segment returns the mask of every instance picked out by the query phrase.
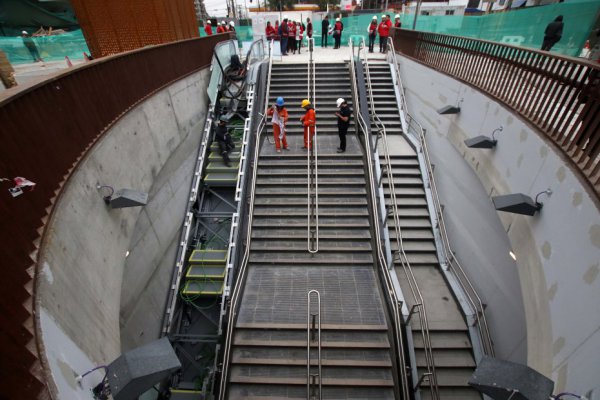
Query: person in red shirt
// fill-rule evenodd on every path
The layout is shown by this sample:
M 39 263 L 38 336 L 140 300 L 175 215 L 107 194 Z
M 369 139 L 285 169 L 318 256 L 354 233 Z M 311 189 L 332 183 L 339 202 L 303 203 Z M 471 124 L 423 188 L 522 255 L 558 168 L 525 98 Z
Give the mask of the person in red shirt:
M 335 22 L 333 30 L 334 44 L 334 49 L 339 49 L 341 45 L 341 37 L 343 29 L 343 25 L 340 18 L 338 17 Z
M 294 54 L 295 54 L 297 48 L 296 39 L 296 26 L 294 21 L 290 19 L 289 21 L 288 19 L 288 51 L 291 51 L 293 55 Z
M 280 40 L 279 33 L 279 22 L 280 21 L 276 20 L 274 25 L 275 39 L 276 40 Z
M 387 46 L 387 42 L 391 25 L 391 20 L 390 22 L 386 15 L 385 14 L 382 18 L 382 22 L 379 24 L 378 28 L 378 32 L 380 39 L 379 46 L 380 44 L 380 53 L 384 53 Z
M 209 20 L 207 20 L 205 26 L 204 25 L 204 30 L 207 35 L 211 35 L 213 34 L 212 30 L 211 21 Z
M 225 27 L 224 29 L 225 23 L 223 20 L 222 24 L 218 24 L 216 31 L 217 34 L 224 33 L 225 31 Z
M 307 18 L 307 23 L 306 28 L 307 36 L 308 38 L 312 38 L 313 32 L 313 25 L 310 19 L 311 18 Z
M 395 15 L 395 20 L 394 27 L 399 29 L 400 27 L 401 29 L 401 24 L 402 26 L 400 19 L 400 15 L 398 14 Z
M 268 41 L 270 41 L 274 39 L 275 35 L 275 31 L 273 27 L 270 22 L 269 20 L 267 23 L 267 25 L 265 30 L 265 34 Z

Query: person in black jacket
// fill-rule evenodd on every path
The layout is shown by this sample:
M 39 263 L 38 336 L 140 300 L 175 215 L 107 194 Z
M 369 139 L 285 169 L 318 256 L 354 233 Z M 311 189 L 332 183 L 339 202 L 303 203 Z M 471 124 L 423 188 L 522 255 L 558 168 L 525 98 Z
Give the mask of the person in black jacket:
M 326 15 L 322 22 L 322 26 L 321 31 L 322 34 L 321 47 L 327 47 L 327 43 L 329 26 L 329 20 L 327 15 Z
M 561 39 L 564 24 L 563 23 L 563 17 L 564 16 L 560 15 L 552 22 L 548 24 L 545 30 L 544 34 L 544 38 L 541 50 L 550 51 L 553 46 Z
M 346 151 L 346 136 L 350 122 L 350 119 L 352 112 L 346 101 L 342 98 L 337 98 L 336 104 L 339 109 L 339 111 L 335 113 L 337 117 L 338 132 L 340 140 L 340 145 L 337 150 L 338 153 L 342 153 Z
M 230 163 L 229 152 L 235 148 L 235 144 L 231 135 L 231 130 L 228 130 L 226 124 L 227 120 L 221 117 L 217 126 L 215 135 L 215 139 L 217 140 L 223 161 L 226 167 L 230 167 L 232 165 Z

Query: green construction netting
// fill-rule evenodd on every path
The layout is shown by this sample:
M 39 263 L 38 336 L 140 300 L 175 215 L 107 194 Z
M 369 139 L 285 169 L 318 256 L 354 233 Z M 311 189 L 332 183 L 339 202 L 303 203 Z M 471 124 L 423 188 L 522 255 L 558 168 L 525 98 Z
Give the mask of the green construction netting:
M 33 38 L 41 57 L 46 61 L 54 61 L 63 60 L 67 55 L 71 60 L 83 58 L 83 52 L 90 53 L 81 30 L 73 31 L 58 35 L 38 37 Z M 34 61 L 32 57 L 24 45 L 21 37 L 0 37 L 0 49 L 6 53 L 11 63 L 15 64 L 30 63 Z
M 470 37 L 538 49 L 542 46 L 544 27 L 558 15 L 563 15 L 565 24 L 562 40 L 553 47 L 552 51 L 572 56 L 577 56 L 590 34 L 600 9 L 600 0 L 570 0 L 569 2 L 519 9 L 508 12 L 477 16 L 418 16 L 416 30 Z M 81 59 L 84 52 L 89 52 L 81 31 L 77 30 L 60 35 L 34 38 L 42 59 L 50 61 L 63 60 L 66 55 L 73 59 Z M 32 58 L 20 37 L 0 37 L 0 49 L 7 53 L 9 60 L 15 64 L 32 62 Z M 367 28 L 374 14 L 363 14 L 343 18 L 344 27 L 342 44 L 347 45 L 349 37 L 356 35 L 367 39 Z M 236 30 L 239 43 L 253 41 L 252 26 L 237 26 Z M 404 28 L 412 28 L 414 16 L 401 14 L 401 20 Z M 321 30 L 320 21 L 315 21 L 314 30 L 317 46 L 320 42 Z M 199 30 L 201 36 L 205 36 L 202 26 Z M 381 21 L 381 13 L 377 17 Z
M 507 12 L 476 16 L 417 16 L 416 30 L 445 34 L 463 36 L 532 48 L 540 49 L 543 41 L 543 34 L 545 27 L 559 15 L 564 15 L 564 27 L 562 39 L 553 47 L 551 51 L 573 56 L 578 56 L 582 47 L 592 31 L 596 19 L 600 10 L 600 0 L 572 0 L 567 3 L 560 3 L 543 6 L 518 9 Z M 344 25 L 342 43 L 347 44 L 350 37 L 356 35 L 363 36 L 367 41 L 367 28 L 374 14 L 368 15 L 358 15 L 341 18 Z M 414 15 L 401 14 L 401 20 L 403 28 L 412 30 Z M 319 38 L 321 34 L 320 24 L 315 24 L 315 37 Z M 378 21 L 381 21 L 381 14 L 377 14 Z

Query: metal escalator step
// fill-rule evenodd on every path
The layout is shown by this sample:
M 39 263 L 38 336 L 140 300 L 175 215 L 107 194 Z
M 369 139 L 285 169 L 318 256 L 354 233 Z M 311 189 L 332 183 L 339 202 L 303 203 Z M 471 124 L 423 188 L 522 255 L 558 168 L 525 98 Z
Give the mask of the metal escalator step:
M 205 176 L 204 181 L 207 185 L 214 186 L 225 187 L 236 186 L 238 177 L 237 173 L 229 173 L 219 172 L 217 173 L 210 173 Z
M 191 279 L 198 279 L 202 278 L 205 279 L 209 279 L 222 280 L 225 275 L 225 265 L 221 266 L 192 265 L 188 269 L 186 273 L 186 278 Z
M 217 296 L 223 293 L 224 282 L 221 280 L 187 280 L 182 291 L 184 295 L 211 296 Z
M 206 173 L 228 173 L 226 172 L 233 173 L 237 173 L 239 169 L 239 162 L 231 162 L 231 166 L 227 167 L 222 160 L 214 160 L 209 163 L 206 168 Z
M 227 254 L 227 250 L 200 249 L 193 251 L 188 260 L 189 264 L 210 265 L 225 265 L 226 261 Z

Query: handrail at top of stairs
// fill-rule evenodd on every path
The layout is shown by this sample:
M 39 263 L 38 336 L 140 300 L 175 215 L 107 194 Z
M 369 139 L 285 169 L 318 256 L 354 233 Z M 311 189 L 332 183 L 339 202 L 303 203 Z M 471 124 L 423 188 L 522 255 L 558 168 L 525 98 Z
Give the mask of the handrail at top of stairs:
M 380 228 L 377 218 L 376 216 L 374 224 L 378 263 L 384 279 L 385 290 L 390 301 L 391 311 L 393 319 L 393 332 L 395 339 L 396 349 L 398 353 L 399 363 L 400 382 L 402 399 L 407 400 L 411 398 L 409 390 L 408 377 L 406 369 L 406 360 L 402 332 L 402 302 L 397 295 L 383 250 Z M 354 63 L 354 45 L 350 39 L 350 46 L 352 46 L 351 69 L 351 80 L 357 125 L 364 135 L 367 157 L 367 164 L 369 177 L 371 204 L 372 211 L 374 216 L 378 215 L 377 200 L 375 193 L 375 176 L 372 157 L 373 153 L 371 150 L 371 139 L 367 125 L 362 116 L 359 105 L 356 73 L 356 69 Z
M 443 213 L 435 181 L 433 170 L 425 137 L 425 131 L 421 125 L 408 111 L 398 61 L 395 55 L 393 39 L 389 36 L 388 41 L 388 48 L 392 55 L 392 61 L 395 65 L 396 79 L 398 85 L 401 98 L 401 108 L 407 117 L 409 131 L 412 129 L 416 138 L 420 143 L 420 148 L 423 154 L 427 171 L 429 186 L 432 194 L 433 204 L 436 215 L 437 226 L 439 230 L 443 246 L 443 252 L 446 264 L 453 272 L 467 299 L 475 314 L 474 322 L 481 337 L 483 354 L 493 357 L 495 354 L 483 304 L 475 288 L 465 272 L 451 247 L 444 220 Z
M 309 126 L 307 157 L 307 242 L 308 252 L 313 253 L 317 253 L 319 249 L 319 220 L 318 197 L 318 146 L 316 120 L 314 130 L 314 136 L 311 137 Z M 311 102 L 316 113 L 316 71 L 313 56 L 314 42 L 314 38 L 308 38 L 309 61 L 307 65 L 307 99 Z M 312 222 L 314 222 L 314 231 L 311 231 Z M 311 190 L 314 196 L 311 202 Z
M 256 131 L 256 140 L 253 163 L 252 179 L 248 212 L 247 233 L 244 253 L 233 291 L 232 291 L 229 311 L 229 315 L 224 350 L 222 370 L 219 394 L 219 399 L 224 400 L 225 396 L 229 365 L 229 361 L 233 336 L 233 331 L 236 319 L 241 290 L 243 287 L 246 275 L 246 271 L 249 258 L 255 196 L 257 169 L 258 160 L 260 152 L 260 137 L 264 130 L 267 120 L 267 115 L 272 63 L 274 41 L 271 39 L 269 54 L 268 80 L 267 84 L 266 93 L 265 109 Z
M 321 345 L 321 303 L 320 292 L 314 289 L 307 292 L 307 399 L 322 399 L 322 368 Z M 316 342 L 317 346 L 317 358 L 318 374 L 311 374 L 311 342 Z M 316 295 L 317 307 L 317 312 L 313 314 L 311 312 L 311 295 Z M 316 385 L 318 388 L 318 396 L 315 396 L 311 391 Z M 313 378 L 318 377 L 318 386 Z
M 386 167 L 385 168 L 388 181 L 388 188 L 392 205 L 391 209 L 395 227 L 395 239 L 398 247 L 397 256 L 393 258 L 392 262 L 400 261 L 408 283 L 414 302 L 406 322 L 408 323 L 415 312 L 419 318 L 420 331 L 422 337 L 426 366 L 426 371 L 419 380 L 419 385 L 423 377 L 428 376 L 429 386 L 433 400 L 439 399 L 439 393 L 429 329 L 426 307 L 422 294 L 403 246 L 402 235 L 395 188 L 394 179 L 387 140 L 387 132 L 385 126 L 377 114 L 376 111 L 370 75 L 369 64 L 364 38 L 362 38 L 359 45 L 359 55 L 362 51 L 362 57 L 365 67 L 371 115 L 378 128 L 378 138 L 381 137 Z M 376 144 L 374 151 L 378 148 Z M 380 181 L 381 186 L 384 182 Z

